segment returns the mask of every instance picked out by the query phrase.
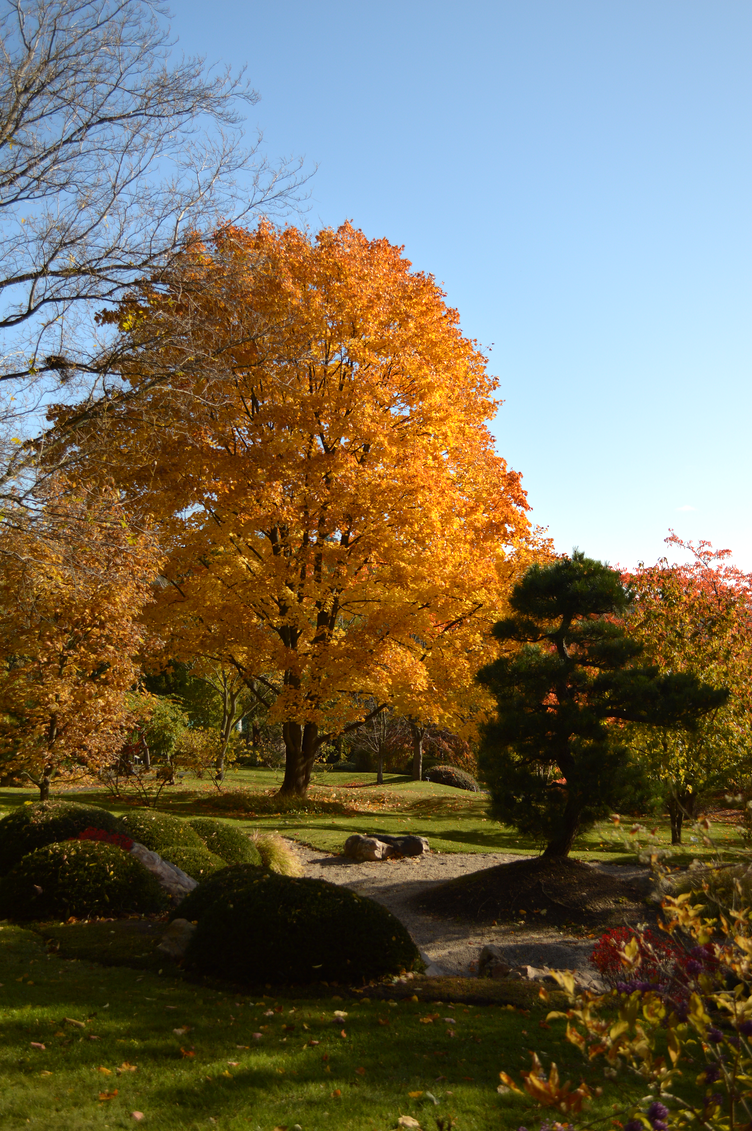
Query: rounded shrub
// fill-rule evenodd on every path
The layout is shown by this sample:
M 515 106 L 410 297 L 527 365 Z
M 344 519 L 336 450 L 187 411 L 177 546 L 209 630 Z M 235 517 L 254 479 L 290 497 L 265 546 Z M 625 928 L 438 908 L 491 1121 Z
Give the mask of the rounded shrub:
M 69 840 L 43 846 L 23 857 L 0 882 L 0 916 L 20 921 L 111 916 L 129 913 L 150 913 L 165 909 L 166 899 L 157 879 L 128 852 L 105 842 Z
M 0 875 L 5 875 L 26 855 L 45 845 L 67 840 L 92 827 L 110 833 L 126 833 L 125 829 L 119 819 L 103 808 L 60 801 L 50 801 L 23 805 L 6 815 L 0 822 Z
M 205 847 L 203 841 L 186 820 L 169 815 L 148 810 L 138 809 L 124 814 L 120 820 L 125 831 L 138 843 L 166 858 L 166 850 L 172 847 L 191 848 L 199 849 Z
M 179 868 L 189 876 L 198 881 L 211 875 L 218 871 L 227 867 L 226 861 L 203 845 L 198 848 L 186 848 L 179 846 L 171 846 L 164 850 L 163 859 Z
M 450 765 L 438 765 L 429 769 L 424 773 L 423 780 L 456 788 L 475 792 L 479 792 L 480 788 L 476 780 L 467 772 L 457 767 Z
M 239 829 L 213 818 L 197 818 L 189 820 L 189 825 L 198 835 L 209 850 L 221 858 L 227 864 L 239 864 L 246 863 L 258 865 L 262 863 L 258 849 L 251 839 Z
M 331 769 L 336 772 L 351 773 L 359 771 L 356 763 L 351 761 L 342 761 L 332 765 Z
M 320 981 L 359 982 L 412 969 L 420 963 L 419 953 L 405 928 L 388 909 L 343 887 L 318 880 L 288 877 L 242 865 L 225 869 L 203 883 L 185 898 L 175 914 L 198 923 L 185 960 L 202 972 L 244 983 L 272 982 L 305 984 Z

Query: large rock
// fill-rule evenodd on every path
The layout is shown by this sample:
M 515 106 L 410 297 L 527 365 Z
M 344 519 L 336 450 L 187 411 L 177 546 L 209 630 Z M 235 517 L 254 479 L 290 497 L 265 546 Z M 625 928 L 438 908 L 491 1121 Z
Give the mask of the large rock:
M 354 834 L 347 839 L 344 848 L 344 854 L 356 861 L 361 862 L 380 860 L 397 854 L 393 848 L 377 838 L 360 834 Z
M 175 918 L 168 926 L 161 940 L 156 949 L 167 956 L 176 960 L 182 959 L 185 955 L 189 944 L 196 930 L 196 925 L 183 918 Z
M 157 853 L 147 849 L 144 845 L 134 842 L 130 850 L 131 854 L 143 864 L 151 873 L 155 875 L 163 889 L 175 903 L 179 902 L 190 892 L 197 887 L 197 881 L 176 866 L 164 860 Z
M 357 861 L 374 861 L 396 856 L 418 856 L 430 851 L 429 842 L 423 837 L 410 834 L 399 836 L 393 836 L 385 834 L 354 834 L 347 839 L 344 848 L 344 854 Z

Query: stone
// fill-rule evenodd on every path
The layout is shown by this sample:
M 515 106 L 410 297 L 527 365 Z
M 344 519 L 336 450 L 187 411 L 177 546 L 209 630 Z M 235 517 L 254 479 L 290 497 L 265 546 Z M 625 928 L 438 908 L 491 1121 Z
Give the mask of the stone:
M 374 837 L 358 834 L 354 834 L 347 839 L 344 848 L 345 855 L 359 862 L 376 861 L 396 855 L 395 850 L 389 845 Z
M 129 852 L 156 876 L 163 889 L 174 903 L 178 903 L 191 891 L 197 886 L 197 881 L 188 875 L 179 868 L 162 859 L 157 853 L 148 849 L 143 845 L 135 841 Z
M 401 856 L 417 856 L 430 852 L 430 845 L 426 838 L 413 834 L 394 836 L 386 834 L 367 834 L 368 836 L 381 841 L 390 846 Z
M 182 959 L 185 955 L 192 937 L 196 929 L 196 925 L 185 919 L 176 918 L 168 926 L 161 940 L 156 949 L 172 959 Z

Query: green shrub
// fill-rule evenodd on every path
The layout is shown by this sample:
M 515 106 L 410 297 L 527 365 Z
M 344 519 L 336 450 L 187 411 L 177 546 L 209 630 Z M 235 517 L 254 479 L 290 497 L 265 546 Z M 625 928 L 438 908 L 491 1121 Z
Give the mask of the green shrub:
M 163 910 L 167 901 L 157 879 L 129 853 L 118 847 L 103 842 L 71 840 L 45 845 L 25 856 L 0 882 L 0 916 L 20 921 L 110 916 L 128 913 L 147 913 Z
M 68 839 L 91 827 L 102 829 L 108 832 L 126 833 L 125 829 L 120 820 L 108 811 L 98 807 L 59 801 L 50 801 L 23 805 L 6 815 L 0 822 L 0 876 L 5 875 L 26 855 L 43 846 Z
M 238 829 L 219 820 L 211 818 L 196 818 L 189 821 L 189 825 L 199 836 L 207 848 L 222 859 L 227 864 L 236 864 L 247 863 L 260 865 L 262 861 L 257 847 L 249 837 Z
M 198 848 L 185 848 L 181 846 L 171 846 L 164 850 L 163 859 L 178 867 L 189 876 L 198 881 L 211 875 L 218 871 L 227 867 L 226 861 L 203 845 Z
M 202 972 L 221 976 L 240 983 L 310 983 L 320 981 L 359 982 L 416 968 L 420 963 L 419 953 L 405 928 L 386 908 L 343 887 L 318 880 L 288 877 L 242 865 L 225 869 L 203 883 L 186 897 L 175 914 L 198 923 L 185 960 Z
M 331 767 L 333 771 L 338 772 L 350 773 L 359 772 L 356 763 L 349 761 L 341 761 L 343 762 L 336 763 Z
M 137 809 L 123 815 L 121 822 L 125 830 L 138 843 L 166 858 L 164 853 L 171 847 L 193 848 L 197 849 L 205 847 L 197 832 L 192 829 L 188 822 L 180 818 L 144 809 Z
M 467 772 L 457 767 L 448 764 L 434 766 L 426 771 L 423 775 L 423 780 L 456 788 L 475 792 L 479 792 L 480 788 L 476 780 Z

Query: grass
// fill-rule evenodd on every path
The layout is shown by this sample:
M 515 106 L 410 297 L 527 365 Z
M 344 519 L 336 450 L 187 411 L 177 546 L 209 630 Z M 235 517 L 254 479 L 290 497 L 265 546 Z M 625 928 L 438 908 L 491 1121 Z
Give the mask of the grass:
M 321 851 L 341 852 L 346 838 L 354 833 L 375 832 L 395 835 L 411 831 L 427 837 L 434 851 L 471 853 L 498 852 L 535 855 L 541 846 L 487 817 L 488 797 L 428 782 L 415 782 L 404 776 L 386 775 L 384 786 L 376 786 L 373 774 L 314 773 L 308 798 L 282 800 L 274 796 L 282 781 L 282 771 L 235 770 L 221 794 L 210 783 L 193 780 L 166 791 L 160 797 L 158 809 L 180 816 L 210 815 L 226 819 L 249 832 L 279 831 L 284 835 Z M 693 859 L 732 858 L 747 847 L 739 825 L 722 820 L 713 824 L 711 834 L 715 847 L 708 847 L 690 826 L 685 827 L 684 844 L 678 849 L 671 850 L 668 818 L 658 817 L 646 821 L 646 831 L 631 836 L 629 821 L 617 828 L 610 822 L 602 822 L 576 840 L 574 854 L 586 860 L 633 864 L 637 857 L 633 842 L 652 842 L 656 848 L 671 851 L 674 864 L 689 864 Z M 68 795 L 74 800 L 88 800 L 117 812 L 125 811 L 134 803 L 117 799 L 104 792 L 88 791 Z M 35 797 L 34 790 L 0 789 L 0 807 L 10 808 Z
M 36 933 L 6 924 L 0 928 L 0 993 L 3 1006 L 0 1027 L 0 1123 L 10 1131 L 37 1123 L 48 1131 L 133 1127 L 133 1112 L 143 1113 L 143 1126 L 163 1130 L 220 1127 L 228 1131 L 271 1131 L 278 1127 L 362 1131 L 393 1129 L 400 1115 L 411 1115 L 428 1131 L 449 1117 L 457 1131 L 537 1124 L 543 1116 L 524 1098 L 496 1094 L 500 1069 L 518 1076 L 530 1063 L 529 1049 L 537 1049 L 545 1065 L 553 1058 L 576 1083 L 583 1076 L 593 1086 L 604 1083 L 599 1071 L 586 1064 L 572 1046 L 562 1043 L 561 1022 L 545 1023 L 544 1007 L 536 1001 L 526 1007 L 461 1004 L 448 998 L 430 1005 L 417 1000 L 374 1000 L 369 989 L 354 997 L 338 987 L 321 987 L 305 996 L 281 996 L 264 987 L 249 996 L 224 987 L 186 983 L 165 962 L 160 972 L 99 965 L 50 953 Z M 115 924 L 74 924 L 79 937 L 72 949 L 87 953 L 81 937 L 90 931 L 98 953 L 104 933 Z M 588 1111 L 588 1118 L 609 1112 L 619 1096 L 607 1080 L 605 1093 Z M 119 942 L 123 959 L 129 947 L 144 947 L 144 936 Z M 47 928 L 60 941 L 68 928 Z
M 40 925 L 36 932 L 0 924 L 0 1124 L 11 1131 L 36 1123 L 50 1131 L 126 1128 L 138 1123 L 164 1131 L 212 1128 L 263 1131 L 299 1126 L 305 1131 L 384 1131 L 395 1126 L 400 1115 L 411 1115 L 427 1131 L 475 1131 L 539 1126 L 546 1114 L 523 1097 L 496 1093 L 501 1069 L 518 1079 L 535 1049 L 546 1066 L 555 1058 L 564 1077 L 604 1088 L 582 1118 L 623 1117 L 624 1105 L 638 1096 L 624 1082 L 607 1080 L 563 1039 L 563 1022 L 545 1020 L 547 1010 L 525 986 L 454 979 L 421 979 L 357 991 L 320 986 L 288 993 L 261 984 L 251 994 L 206 981 L 192 981 L 154 949 L 163 929 L 158 921 L 129 920 Z M 314 847 L 338 851 L 352 831 L 421 832 L 438 851 L 534 853 L 538 847 L 487 818 L 485 797 L 394 776 L 376 788 L 371 775 L 322 775 L 313 784 L 310 801 L 281 804 L 274 795 L 278 774 L 242 771 L 222 795 L 198 781 L 164 793 L 159 808 L 177 815 L 214 814 L 247 830 L 277 830 Z M 614 830 L 608 825 L 594 828 L 576 847 L 585 859 L 634 860 L 629 827 L 619 833 L 625 843 L 610 842 Z M 744 845 L 736 825 L 720 823 L 712 832 L 723 851 L 732 854 Z M 70 797 L 97 802 L 118 813 L 131 805 L 89 790 Z M 0 790 L 0 811 L 34 799 L 33 791 Z M 704 856 L 711 850 L 689 842 L 684 857 Z M 669 840 L 666 822 L 652 822 L 658 841 Z

